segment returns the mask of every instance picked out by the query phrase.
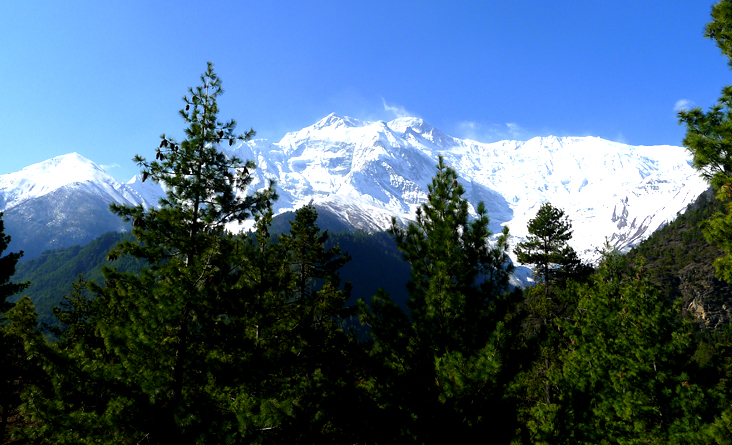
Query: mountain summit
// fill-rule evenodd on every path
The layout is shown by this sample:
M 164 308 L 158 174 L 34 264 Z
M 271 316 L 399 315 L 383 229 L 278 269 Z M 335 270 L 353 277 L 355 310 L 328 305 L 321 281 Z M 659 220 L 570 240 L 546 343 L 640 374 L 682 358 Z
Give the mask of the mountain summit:
M 344 128 L 364 126 L 362 122 L 356 119 L 348 117 L 343 117 L 339 116 L 334 113 L 331 113 L 313 125 L 312 128 L 318 130 L 322 130 L 328 128 Z
M 77 153 L 71 153 L 52 158 L 48 160 L 26 167 L 17 172 L 4 175 L 0 175 L 0 211 L 7 211 L 27 201 L 43 197 L 65 187 L 83 188 L 92 193 L 108 197 L 113 201 L 122 204 L 136 205 L 141 204 L 146 207 L 156 204 L 155 192 L 147 191 L 147 198 L 134 188 L 119 183 L 98 165 Z
M 24 250 L 26 259 L 36 256 L 45 250 L 86 243 L 105 232 L 125 230 L 127 226 L 118 218 L 109 212 L 109 204 L 113 202 L 132 206 L 141 205 L 147 207 L 157 204 L 157 199 L 164 194 L 158 185 L 151 184 L 141 188 L 132 181 L 128 184 L 120 184 L 95 163 L 76 153 L 70 153 L 29 166 L 17 172 L 0 176 L 0 211 L 4 212 L 4 217 L 7 233 L 12 235 L 10 250 Z

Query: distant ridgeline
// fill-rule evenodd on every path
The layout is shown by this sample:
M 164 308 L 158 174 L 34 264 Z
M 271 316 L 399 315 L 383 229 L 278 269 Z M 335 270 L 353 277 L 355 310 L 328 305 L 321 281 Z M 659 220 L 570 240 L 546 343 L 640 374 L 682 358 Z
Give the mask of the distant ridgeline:
M 30 287 L 12 299 L 17 300 L 22 295 L 28 295 L 35 304 L 40 323 L 54 324 L 55 320 L 52 311 L 72 289 L 72 285 L 81 273 L 85 280 L 102 283 L 101 267 L 105 265 L 112 266 L 123 272 L 138 272 L 146 266 L 145 262 L 127 257 L 108 262 L 106 255 L 118 242 L 133 239 L 131 233 L 108 232 L 84 246 L 74 246 L 60 249 L 44 251 L 39 257 L 19 263 L 12 281 L 17 282 L 31 281 Z M 346 229 L 340 221 L 323 211 L 317 220 L 320 227 L 331 228 L 326 248 L 339 245 L 342 252 L 349 254 L 352 260 L 341 269 L 342 284 L 350 280 L 353 288 L 348 304 L 354 304 L 360 297 L 368 302 L 380 287 L 386 290 L 399 305 L 404 307 L 407 299 L 406 283 L 409 278 L 410 266 L 402 257 L 390 235 L 384 232 L 370 233 L 361 232 L 331 231 Z M 270 230 L 272 234 L 289 233 L 289 220 L 294 218 L 294 212 L 288 212 L 275 217 Z

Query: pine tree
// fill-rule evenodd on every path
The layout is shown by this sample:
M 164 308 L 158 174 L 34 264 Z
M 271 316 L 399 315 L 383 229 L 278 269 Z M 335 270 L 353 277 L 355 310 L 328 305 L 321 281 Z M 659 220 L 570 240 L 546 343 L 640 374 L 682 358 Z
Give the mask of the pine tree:
M 26 297 L 16 304 L 10 303 L 8 299 L 28 287 L 29 283 L 14 283 L 10 281 L 15 272 L 16 263 L 23 256 L 23 251 L 16 253 L 8 253 L 0 258 L 0 443 L 5 443 L 5 437 L 6 429 L 12 428 L 11 421 L 18 414 L 17 408 L 20 403 L 20 393 L 29 378 L 29 365 L 22 341 L 23 337 L 35 331 L 35 317 L 31 323 L 26 322 L 29 318 L 18 314 L 34 313 L 29 301 Z M 0 255 L 6 250 L 11 240 L 10 236 L 5 234 L 4 229 L 3 214 L 0 212 Z
M 709 443 L 726 444 L 732 444 L 732 325 L 726 324 L 712 330 L 696 331 L 695 336 L 698 341 L 691 362 L 694 366 L 691 373 L 691 379 L 702 384 L 714 403 L 711 416 L 706 412 L 704 417 L 716 416 L 715 420 L 708 423 Z
M 54 417 L 43 425 L 46 440 L 61 443 L 87 440 L 162 443 L 226 442 L 238 437 L 241 423 L 231 406 L 231 393 L 242 370 L 232 364 L 248 343 L 239 341 L 250 320 L 241 311 L 240 271 L 236 255 L 244 248 L 242 239 L 229 233 L 226 225 L 239 223 L 266 209 L 276 196 L 272 188 L 247 194 L 246 189 L 251 182 L 255 164 L 224 155 L 217 147 L 252 138 L 253 130 L 241 135 L 234 134 L 236 122 L 219 122 L 217 97 L 224 92 L 210 62 L 200 85 L 183 97 L 186 106 L 180 113 L 187 125 L 186 139 L 180 142 L 163 134 L 153 162 L 137 156 L 143 179 L 162 183 L 168 192 L 156 209 L 112 205 L 110 209 L 132 225 L 136 242 L 122 242 L 108 254 L 110 259 L 125 255 L 146 259 L 152 266 L 138 275 L 104 268 L 104 286 L 87 283 L 95 302 L 89 306 L 75 298 L 85 324 L 94 326 L 92 333 L 81 325 L 73 329 L 75 344 L 63 341 L 53 362 L 67 367 L 57 371 L 70 376 L 53 389 L 62 399 L 48 401 L 49 415 L 59 415 L 58 407 L 67 412 L 63 418 Z M 96 398 L 85 389 L 97 389 Z M 75 436 L 68 434 L 69 423 Z
M 488 216 L 482 203 L 477 206 L 477 218 L 469 222 L 468 203 L 463 197 L 464 189 L 458 182 L 456 172 L 439 157 L 436 174 L 428 188 L 428 201 L 417 210 L 416 222 L 403 229 L 394 220 L 391 229 L 399 248 L 412 268 L 409 284 L 409 316 L 403 313 L 384 291 L 375 296 L 369 310 L 362 304 L 362 322 L 372 328 L 374 358 L 382 364 L 371 384 L 378 401 L 396 429 L 385 431 L 387 437 L 439 443 L 449 438 L 458 441 L 477 436 L 491 426 L 502 431 L 505 427 L 498 378 L 501 368 L 501 350 L 503 339 L 503 328 L 495 306 L 506 290 L 511 267 L 507 257 L 507 228 L 493 249 L 489 244 Z
M 318 216 L 315 207 L 308 205 L 297 210 L 288 235 L 281 234 L 276 241 L 284 255 L 284 264 L 288 272 L 286 285 L 282 288 L 282 299 L 275 309 L 263 312 L 276 314 L 283 322 L 270 324 L 279 331 L 268 334 L 287 346 L 275 367 L 281 370 L 282 381 L 277 382 L 279 387 L 273 394 L 285 387 L 290 387 L 279 398 L 295 400 L 291 415 L 281 419 L 275 442 L 351 442 L 358 437 L 351 429 L 354 422 L 342 407 L 343 400 L 350 399 L 356 401 L 353 382 L 358 369 L 352 369 L 352 358 L 346 356 L 347 351 L 354 352 L 355 339 L 344 332 L 345 320 L 353 313 L 353 309 L 344 307 L 350 295 L 349 282 L 341 290 L 339 271 L 351 258 L 337 247 L 325 248 L 329 233 L 321 231 L 316 222 Z
M 11 297 L 26 289 L 30 283 L 12 283 L 10 280 L 15 273 L 15 269 L 18 261 L 23 255 L 22 251 L 16 253 L 8 253 L 0 258 L 0 315 L 3 314 L 12 307 L 12 303 L 6 301 Z M 11 240 L 10 236 L 5 234 L 4 229 L 3 213 L 0 211 L 0 254 L 2 254 L 8 247 Z
M 226 229 L 227 224 L 240 223 L 264 209 L 275 195 L 272 189 L 246 194 L 255 165 L 224 154 L 217 147 L 223 142 L 246 141 L 254 135 L 252 129 L 241 136 L 234 133 L 236 121 L 221 123 L 218 119 L 217 97 L 224 92 L 211 63 L 201 77 L 202 85 L 189 90 L 190 97 L 184 96 L 185 107 L 180 113 L 186 123 L 186 139 L 180 143 L 164 135 L 153 162 L 136 157 L 143 170 L 143 176 L 165 185 L 167 192 L 158 209 L 145 211 L 140 207 L 135 208 L 112 206 L 113 211 L 132 223 L 138 243 L 123 243 L 110 255 L 127 254 L 146 259 L 153 264 L 153 270 L 136 277 L 106 271 L 107 288 L 99 289 L 114 307 L 127 308 L 121 320 L 103 325 L 102 331 L 105 341 L 127 366 L 128 377 L 150 379 L 139 386 L 150 395 L 152 405 L 159 406 L 167 418 L 162 420 L 163 437 L 185 441 L 226 432 L 207 429 L 215 427 L 219 394 L 209 388 L 215 381 L 217 368 L 227 370 L 226 363 L 237 346 L 229 344 L 226 335 L 237 324 L 239 314 L 231 312 L 231 290 L 238 281 L 237 271 L 232 269 L 232 255 L 237 249 L 237 241 Z M 147 296 L 142 303 L 136 298 L 141 294 Z M 153 364 L 147 361 L 157 355 L 159 359 Z
M 556 323 L 564 333 L 565 355 L 561 372 L 554 375 L 554 383 L 563 387 L 561 403 L 571 420 L 554 426 L 563 430 L 566 443 L 707 443 L 701 414 L 706 411 L 708 400 L 700 383 L 693 381 L 683 369 L 692 348 L 692 333 L 677 315 L 679 309 L 661 295 L 639 266 L 628 275 L 624 258 L 616 253 L 606 253 L 602 264 L 592 282 L 579 289 L 579 301 L 573 319 Z M 537 428 L 539 435 L 557 437 L 557 432 L 545 430 L 541 433 Z M 550 438 L 546 443 L 559 443 Z
M 546 202 L 541 205 L 535 217 L 529 221 L 527 241 L 519 243 L 514 250 L 520 263 L 535 265 L 535 275 L 539 277 L 544 287 L 545 296 L 549 295 L 550 287 L 556 283 L 563 284 L 570 278 L 588 275 L 590 269 L 580 261 L 574 249 L 566 243 L 572 238 L 571 223 L 563 210 L 557 208 Z
M 701 223 L 702 232 L 707 241 L 724 251 L 725 255 L 716 259 L 714 263 L 717 277 L 732 283 L 732 124 L 732 86 L 724 86 L 717 104 L 713 106 L 705 113 L 700 107 L 679 112 L 679 123 L 685 125 L 687 131 L 682 143 L 692 156 L 693 166 L 716 192 L 716 197 L 724 206 L 722 211 L 717 211 L 711 218 Z M 721 0 L 713 5 L 711 15 L 713 20 L 705 26 L 705 36 L 715 41 L 720 50 L 728 59 L 728 65 L 732 66 L 732 0 Z M 717 388 L 725 400 L 722 411 L 715 421 L 708 426 L 709 442 L 724 443 L 732 443 L 729 401 L 729 378 L 722 378 Z
M 28 297 L 24 296 L 6 312 L 4 322 L 0 327 L 0 417 L 0 443 L 5 443 L 6 433 L 11 437 L 17 438 L 24 429 L 28 427 L 31 419 L 25 416 L 22 408 L 23 402 L 23 394 L 33 385 L 37 385 L 46 379 L 42 367 L 42 363 L 34 352 L 45 343 L 45 339 L 37 328 L 38 323 L 34 305 Z
M 572 311 L 576 302 L 570 292 L 564 292 L 569 280 L 583 281 L 592 273 L 592 267 L 582 262 L 572 247 L 567 244 L 572 237 L 571 222 L 562 209 L 556 208 L 547 202 L 541 205 L 535 218 L 529 220 L 527 241 L 519 243 L 515 249 L 518 261 L 522 263 L 535 265 L 534 276 L 539 278 L 539 286 L 524 290 L 523 310 L 527 315 L 524 324 L 524 334 L 530 337 L 539 334 L 545 327 L 553 325 L 554 320 Z M 553 352 L 545 351 L 540 354 L 545 355 L 543 368 L 548 369 L 550 360 L 546 355 L 553 355 Z M 539 348 L 547 347 L 550 340 L 545 336 L 540 341 L 545 344 Z M 545 399 L 551 398 L 547 394 Z
M 732 444 L 732 404 L 726 408 L 716 420 L 708 426 L 708 432 L 710 440 L 710 443 L 714 443 L 720 445 L 728 445 Z
M 247 296 L 238 303 L 249 321 L 239 335 L 239 342 L 250 345 L 232 359 L 235 366 L 248 371 L 231 390 L 234 408 L 242 418 L 243 439 L 248 443 L 263 443 L 341 441 L 353 434 L 342 425 L 351 421 L 341 407 L 344 398 L 351 398 L 353 384 L 348 382 L 346 376 L 353 373 L 345 353 L 351 341 L 338 323 L 349 313 L 344 307 L 350 291 L 348 284 L 341 290 L 338 270 L 349 258 L 336 248 L 326 249 L 327 232 L 321 232 L 316 223 L 317 213 L 311 205 L 297 210 L 289 235 L 282 234 L 276 239 L 270 235 L 271 211 L 267 211 L 258 217 L 255 234 L 239 257 L 242 272 L 240 294 Z
M 143 356 L 153 354 L 159 343 L 168 346 L 164 357 L 171 361 L 159 360 L 149 377 L 156 382 L 163 376 L 166 395 L 155 401 L 168 412 L 168 438 L 181 434 L 181 426 L 196 421 L 211 421 L 207 406 L 216 402 L 207 394 L 204 389 L 213 376 L 204 374 L 205 369 L 224 359 L 215 351 L 226 344 L 224 324 L 235 324 L 236 314 L 229 313 L 228 291 L 238 280 L 231 266 L 237 242 L 226 230 L 227 224 L 240 223 L 263 210 L 276 195 L 272 189 L 246 194 L 246 189 L 253 179 L 254 162 L 227 156 L 219 150 L 218 144 L 249 140 L 254 134 L 253 129 L 239 136 L 234 133 L 236 121 L 221 123 L 218 119 L 217 97 L 224 92 L 210 62 L 207 70 L 201 77 L 202 85 L 189 90 L 190 97 L 184 96 L 185 108 L 179 112 L 187 125 L 186 139 L 180 143 L 164 135 L 156 152 L 156 161 L 149 162 L 139 156 L 134 159 L 142 168 L 143 179 L 149 178 L 166 186 L 167 196 L 161 200 L 159 209 L 147 210 L 112 205 L 112 210 L 133 225 L 138 243 L 123 243 L 110 255 L 127 254 L 150 261 L 155 269 L 138 278 L 107 271 L 105 278 L 110 284 L 104 290 L 111 301 L 134 306 L 128 313 L 131 329 L 124 332 L 112 324 L 103 333 L 110 343 L 120 342 L 128 349 L 131 344 L 148 354 L 135 354 L 141 361 L 130 367 L 146 369 Z M 138 290 L 152 296 L 146 308 L 128 298 Z M 196 407 L 196 419 L 187 419 L 182 407 Z M 186 388 L 193 399 L 184 402 Z M 140 324 L 143 316 L 148 323 Z
M 577 300 L 571 280 L 581 280 L 587 277 L 592 269 L 580 261 L 575 251 L 567 244 L 572 237 L 571 223 L 564 211 L 544 202 L 540 207 L 535 218 L 530 220 L 528 226 L 529 235 L 527 241 L 518 244 L 515 250 L 519 262 L 536 265 L 534 275 L 538 278 L 539 284 L 523 290 L 523 300 L 520 306 L 522 325 L 519 342 L 523 363 L 513 382 L 512 393 L 520 400 L 519 417 L 521 422 L 532 427 L 521 431 L 525 441 L 531 428 L 553 430 L 563 407 L 557 403 L 561 396 L 559 387 L 553 385 L 551 377 L 562 365 L 560 357 L 561 335 L 556 328 L 556 323 L 571 316 L 575 309 Z M 555 435 L 552 440 L 560 440 Z
M 725 211 L 717 213 L 702 226 L 705 237 L 726 252 L 725 256 L 721 257 L 715 261 L 715 267 L 719 278 L 732 282 L 732 125 L 732 86 L 725 86 L 717 103 L 706 114 L 701 108 L 679 111 L 679 123 L 686 125 L 686 134 L 683 140 L 683 145 L 691 153 L 693 160 L 693 167 L 697 169 L 702 177 L 708 181 L 717 193 L 717 198 L 725 204 Z M 732 46 L 729 38 L 732 33 L 732 0 L 721 0 L 712 7 L 712 21 L 706 25 L 705 36 L 714 40 L 724 55 L 728 57 L 732 68 Z

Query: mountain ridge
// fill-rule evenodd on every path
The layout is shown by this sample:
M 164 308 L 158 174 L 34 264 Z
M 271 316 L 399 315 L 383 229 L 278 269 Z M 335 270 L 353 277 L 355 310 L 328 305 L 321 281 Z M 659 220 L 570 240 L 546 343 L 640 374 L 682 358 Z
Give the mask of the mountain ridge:
M 539 137 L 524 141 L 504 141 L 485 143 L 448 136 L 419 118 L 406 118 L 371 122 L 330 114 L 312 126 L 286 134 L 277 144 L 262 140 L 248 141 L 230 152 L 256 161 L 259 167 L 255 184 L 259 186 L 275 178 L 282 199 L 275 207 L 276 212 L 292 210 L 312 200 L 316 205 L 338 212 L 356 228 L 371 231 L 388 228 L 391 214 L 403 222 L 412 219 L 417 207 L 426 200 L 427 190 L 439 154 L 458 172 L 473 213 L 478 201 L 484 201 L 492 221 L 491 230 L 495 233 L 508 224 L 514 237 L 513 244 L 525 239 L 527 221 L 533 217 L 540 203 L 548 201 L 564 209 L 575 223 L 574 246 L 585 259 L 594 259 L 607 238 L 615 248 L 627 250 L 677 214 L 706 189 L 706 184 L 690 166 L 688 154 L 682 146 L 632 146 L 595 137 Z
M 87 243 L 106 232 L 128 230 L 128 225 L 109 211 L 109 204 L 115 203 L 133 206 L 140 205 L 146 208 L 156 205 L 163 191 L 160 187 L 152 184 L 144 185 L 136 177 L 126 184 L 119 183 L 98 165 L 77 153 L 70 153 L 25 167 L 20 171 L 0 176 L 0 210 L 3 214 L 7 232 L 12 238 L 9 247 L 11 251 L 24 250 L 24 260 L 33 258 L 47 250 Z
M 417 207 L 425 202 L 438 155 L 457 171 L 473 216 L 478 202 L 484 201 L 491 220 L 491 230 L 497 234 L 506 224 L 512 233 L 511 246 L 525 239 L 527 223 L 535 214 L 540 204 L 547 201 L 563 209 L 574 223 L 573 246 L 584 259 L 593 261 L 606 239 L 616 248 L 626 250 L 637 244 L 666 222 L 671 220 L 708 187 L 690 165 L 688 154 L 682 146 L 632 146 L 595 137 L 539 137 L 524 141 L 509 140 L 487 143 L 449 136 L 420 118 L 402 117 L 389 121 L 364 121 L 332 113 L 310 126 L 287 134 L 277 143 L 261 139 L 251 140 L 234 147 L 220 147 L 224 153 L 255 162 L 257 167 L 251 189 L 259 189 L 274 180 L 281 199 L 273 206 L 276 214 L 294 210 L 309 203 L 337 215 L 354 230 L 379 231 L 389 227 L 393 216 L 400 224 L 413 220 Z M 142 183 L 139 176 L 124 184 L 117 183 L 97 165 L 76 155 L 67 155 L 66 160 L 75 160 L 96 172 L 98 178 L 71 187 L 88 196 L 102 197 L 108 201 L 149 207 L 156 204 L 163 192 L 159 185 L 150 182 Z M 0 176 L 0 210 L 12 211 L 7 205 L 11 174 Z M 228 228 L 235 232 L 252 228 L 249 223 Z M 31 197 L 33 189 L 26 180 L 23 191 Z

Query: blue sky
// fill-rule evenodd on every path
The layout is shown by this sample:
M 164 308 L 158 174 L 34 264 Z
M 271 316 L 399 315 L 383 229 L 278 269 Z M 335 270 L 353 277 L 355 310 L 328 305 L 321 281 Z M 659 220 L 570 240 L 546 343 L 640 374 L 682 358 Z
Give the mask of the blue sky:
M 297 131 L 332 112 L 365 120 L 389 120 L 401 115 L 418 116 L 450 135 L 488 142 L 504 139 L 526 139 L 536 136 L 593 136 L 636 145 L 679 145 L 685 131 L 678 124 L 674 108 L 686 102 L 707 108 L 714 103 L 731 73 L 713 42 L 703 38 L 703 28 L 709 17 L 712 1 L 484 1 L 419 2 L 413 1 L 250 1 L 196 2 L 174 1 L 36 1 L 0 2 L 0 120 L 1 174 L 13 172 L 29 164 L 74 151 L 106 167 L 115 178 L 126 181 L 139 170 L 130 160 L 136 153 L 151 158 L 162 134 L 182 135 L 183 124 L 177 114 L 188 87 L 196 84 L 208 61 L 214 62 L 226 92 L 220 100 L 221 119 L 236 118 L 241 130 L 253 127 L 260 137 L 276 142 L 288 131 Z

